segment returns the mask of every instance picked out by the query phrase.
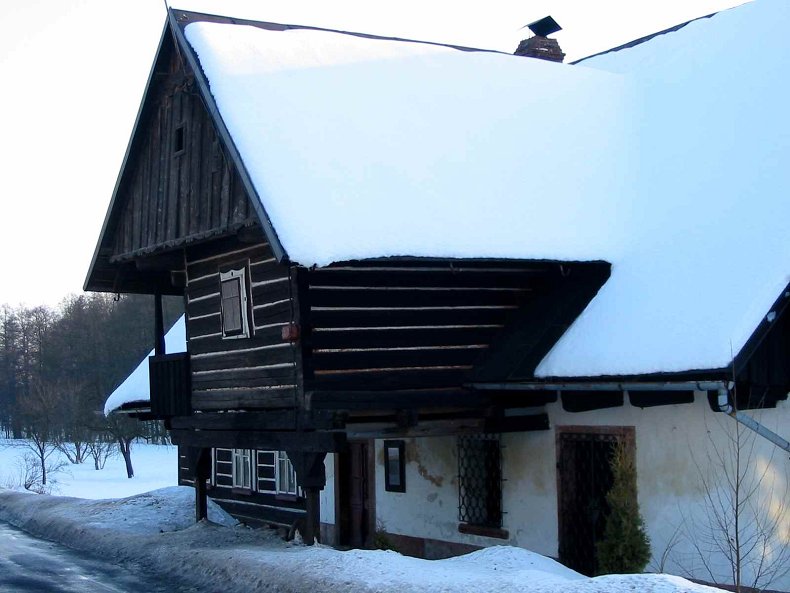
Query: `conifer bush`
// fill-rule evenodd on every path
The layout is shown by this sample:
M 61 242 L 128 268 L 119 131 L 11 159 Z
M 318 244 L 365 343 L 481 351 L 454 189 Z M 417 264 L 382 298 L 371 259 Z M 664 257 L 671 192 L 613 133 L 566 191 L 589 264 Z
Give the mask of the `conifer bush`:
M 611 461 L 613 476 L 613 485 L 606 498 L 610 508 L 605 524 L 603 537 L 597 544 L 598 574 L 608 574 L 641 573 L 649 562 L 651 555 L 649 538 L 645 531 L 643 519 L 640 514 L 637 496 L 636 468 L 633 456 L 628 454 L 624 443 L 620 442 L 615 448 Z

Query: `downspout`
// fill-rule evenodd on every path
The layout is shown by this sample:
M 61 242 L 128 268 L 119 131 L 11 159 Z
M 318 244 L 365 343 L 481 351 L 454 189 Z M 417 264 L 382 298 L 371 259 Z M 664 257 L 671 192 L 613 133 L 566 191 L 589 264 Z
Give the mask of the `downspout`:
M 730 387 L 722 387 L 718 389 L 717 407 L 719 411 L 724 413 L 731 417 L 735 420 L 764 438 L 768 440 L 778 447 L 790 453 L 790 443 L 786 440 L 763 425 L 758 422 L 753 418 L 742 412 L 735 409 L 730 400 Z

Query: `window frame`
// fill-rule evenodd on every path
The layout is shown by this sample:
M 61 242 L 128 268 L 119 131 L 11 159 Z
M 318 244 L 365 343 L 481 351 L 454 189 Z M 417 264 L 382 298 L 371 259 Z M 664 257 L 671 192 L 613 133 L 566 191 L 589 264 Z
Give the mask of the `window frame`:
M 232 465 L 232 488 L 247 491 L 252 491 L 253 480 L 252 475 L 253 474 L 251 461 L 252 459 L 252 450 L 248 449 L 237 449 L 233 448 L 231 457 Z M 240 459 L 242 464 L 246 461 L 246 473 L 242 471 L 242 476 L 238 476 L 237 459 Z M 247 484 L 244 480 L 245 476 L 247 479 Z
M 301 492 L 293 465 L 286 452 L 282 450 L 277 450 L 275 457 L 275 494 L 280 497 L 290 497 L 295 499 L 301 496 Z M 287 479 L 289 484 L 282 488 L 281 479 Z M 293 489 L 288 489 L 292 479 Z M 284 475 L 282 466 L 285 466 L 285 475 Z
M 220 283 L 219 287 L 220 305 L 220 314 L 222 330 L 222 339 L 245 339 L 251 336 L 249 317 L 249 301 L 246 266 L 239 268 L 230 269 L 220 273 Z M 239 308 L 241 327 L 238 332 L 234 330 L 231 333 L 226 330 L 226 317 L 225 300 L 223 296 L 223 286 L 226 282 L 237 281 L 239 286 Z
M 384 450 L 385 490 L 389 492 L 397 492 L 406 493 L 405 470 L 405 441 L 401 440 L 385 440 L 383 444 Z M 396 457 L 391 457 L 391 451 L 396 451 Z

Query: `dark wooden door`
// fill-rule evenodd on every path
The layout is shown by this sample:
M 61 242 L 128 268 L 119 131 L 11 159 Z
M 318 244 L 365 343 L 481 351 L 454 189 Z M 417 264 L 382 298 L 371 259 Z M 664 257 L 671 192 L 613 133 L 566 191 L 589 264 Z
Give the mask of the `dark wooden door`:
M 340 530 L 338 544 L 355 548 L 361 548 L 369 545 L 373 534 L 374 511 L 372 499 L 373 487 L 372 481 L 373 473 L 370 465 L 372 449 L 372 444 L 367 441 L 351 441 L 347 452 L 342 453 L 339 457 L 339 499 L 338 503 L 339 517 L 338 525 Z
M 561 432 L 559 436 L 558 463 L 559 479 L 559 551 L 560 561 L 567 566 L 585 575 L 594 575 L 597 567 L 596 544 L 601 539 L 609 509 L 606 496 L 613 484 L 611 460 L 619 435 L 596 432 Z

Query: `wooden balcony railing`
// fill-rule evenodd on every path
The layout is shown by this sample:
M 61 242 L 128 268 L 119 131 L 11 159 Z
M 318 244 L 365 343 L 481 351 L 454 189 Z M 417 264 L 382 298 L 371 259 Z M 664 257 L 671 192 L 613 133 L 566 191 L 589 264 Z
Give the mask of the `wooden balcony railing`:
M 149 357 L 149 369 L 151 404 L 151 413 L 155 418 L 162 419 L 177 416 L 188 415 L 192 413 L 191 400 L 191 380 L 190 359 L 188 353 L 175 353 Z

